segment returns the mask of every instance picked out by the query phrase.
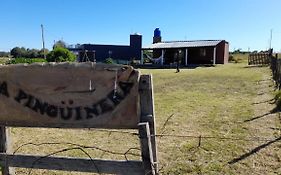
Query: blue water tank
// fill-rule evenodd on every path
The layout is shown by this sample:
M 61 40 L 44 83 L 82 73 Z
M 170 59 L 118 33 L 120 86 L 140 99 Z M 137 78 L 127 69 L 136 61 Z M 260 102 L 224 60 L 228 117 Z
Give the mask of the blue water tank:
M 161 37 L 161 32 L 159 28 L 156 28 L 154 31 L 154 37 Z

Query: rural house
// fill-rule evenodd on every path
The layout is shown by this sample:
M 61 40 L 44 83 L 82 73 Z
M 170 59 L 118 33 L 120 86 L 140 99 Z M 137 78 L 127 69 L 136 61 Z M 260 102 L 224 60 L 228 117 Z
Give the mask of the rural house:
M 204 40 L 182 41 L 162 41 L 160 29 L 156 28 L 154 32 L 153 43 L 149 46 L 142 49 L 143 50 L 152 50 L 153 56 L 151 59 L 154 63 L 162 65 L 170 65 L 175 63 L 179 59 L 180 64 L 184 66 L 191 64 L 225 64 L 228 62 L 229 52 L 229 43 L 224 40 Z

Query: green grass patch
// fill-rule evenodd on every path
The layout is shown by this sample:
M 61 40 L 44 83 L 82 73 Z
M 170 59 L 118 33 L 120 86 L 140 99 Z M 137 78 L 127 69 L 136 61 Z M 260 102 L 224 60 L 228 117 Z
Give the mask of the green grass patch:
M 37 62 L 48 62 L 44 59 L 42 58 L 13 58 L 15 59 L 11 59 L 6 63 L 9 64 L 16 64 L 25 63 L 29 64 Z

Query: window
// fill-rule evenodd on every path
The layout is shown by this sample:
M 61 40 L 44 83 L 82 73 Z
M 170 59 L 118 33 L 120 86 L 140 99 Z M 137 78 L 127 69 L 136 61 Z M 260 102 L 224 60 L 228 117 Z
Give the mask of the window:
M 200 48 L 200 54 L 199 52 L 200 57 L 205 57 L 206 55 L 206 49 L 204 48 Z

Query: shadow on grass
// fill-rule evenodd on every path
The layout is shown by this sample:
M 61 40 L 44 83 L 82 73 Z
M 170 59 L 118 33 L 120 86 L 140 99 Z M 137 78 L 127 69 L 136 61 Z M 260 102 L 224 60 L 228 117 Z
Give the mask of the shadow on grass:
M 147 69 L 176 69 L 176 65 L 167 65 L 151 64 L 144 64 L 140 65 L 133 65 L 134 68 Z M 189 69 L 195 69 L 200 67 L 201 68 L 216 67 L 212 64 L 189 64 L 186 66 L 180 65 L 180 70 Z
M 274 104 L 275 103 L 275 99 L 274 98 L 269 100 L 253 103 L 252 104 L 252 105 L 265 103 Z
M 263 92 L 256 94 L 260 96 L 268 93 L 276 92 L 275 91 L 275 90 L 272 91 L 267 92 Z
M 267 116 L 271 114 L 276 114 L 274 113 L 280 112 L 280 111 L 277 107 L 273 109 L 269 112 L 262 115 L 257 116 L 250 119 L 244 120 L 244 122 L 249 122 L 262 118 Z
M 258 83 L 271 81 L 273 80 L 270 78 L 268 79 L 263 79 L 258 81 Z
M 234 164 L 238 162 L 247 158 L 253 154 L 254 154 L 260 151 L 260 150 L 269 146 L 272 144 L 281 140 L 281 137 L 279 137 L 275 139 L 259 146 L 244 154 L 239 157 L 232 160 L 227 163 L 230 164 Z
M 251 68 L 264 67 L 268 67 L 270 65 L 247 65 L 249 66 L 244 66 L 244 68 Z
M 271 127 L 269 128 L 273 130 L 281 131 L 281 128 L 277 128 Z

